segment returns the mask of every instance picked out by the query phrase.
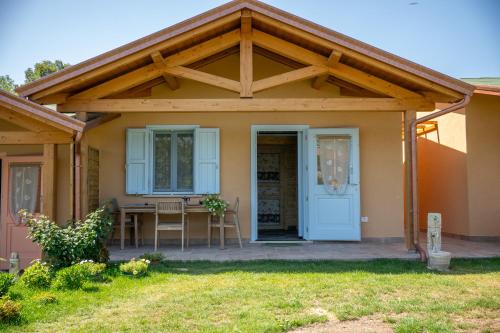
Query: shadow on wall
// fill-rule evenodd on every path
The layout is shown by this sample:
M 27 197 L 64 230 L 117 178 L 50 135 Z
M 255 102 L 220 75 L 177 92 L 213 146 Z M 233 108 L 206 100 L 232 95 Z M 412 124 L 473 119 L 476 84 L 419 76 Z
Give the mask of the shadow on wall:
M 418 169 L 419 191 L 420 224 L 421 230 L 426 230 L 427 226 L 427 213 L 432 212 L 438 212 L 442 214 L 443 222 L 443 232 L 461 235 L 465 235 L 469 233 L 468 218 L 467 175 L 467 154 L 458 150 L 453 149 L 422 137 L 418 137 Z

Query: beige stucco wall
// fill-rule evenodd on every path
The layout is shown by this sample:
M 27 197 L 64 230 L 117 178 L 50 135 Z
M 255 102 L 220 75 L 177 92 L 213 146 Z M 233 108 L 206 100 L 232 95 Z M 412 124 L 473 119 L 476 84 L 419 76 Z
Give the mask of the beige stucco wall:
M 121 203 L 140 202 L 154 202 L 156 198 L 133 197 L 125 195 L 124 173 L 125 155 L 125 131 L 127 127 L 142 127 L 153 124 L 195 124 L 204 127 L 220 127 L 221 143 L 221 191 L 224 198 L 232 202 L 238 195 L 241 200 L 241 220 L 243 237 L 249 238 L 250 230 L 250 137 L 251 125 L 260 124 L 305 124 L 314 127 L 360 127 L 361 179 L 361 215 L 369 217 L 369 223 L 362 223 L 362 237 L 403 237 L 402 159 L 400 145 L 400 113 L 390 112 L 381 113 L 367 112 L 355 112 L 261 113 L 210 113 L 128 114 L 88 132 L 86 142 L 100 150 L 100 183 L 101 200 L 116 198 Z M 193 237 L 205 237 L 206 226 L 204 218 L 194 225 Z M 151 238 L 153 225 L 151 219 L 146 225 L 146 238 Z
M 467 108 L 467 181 L 469 192 L 469 232 L 471 236 L 500 236 L 500 97 L 475 94 Z

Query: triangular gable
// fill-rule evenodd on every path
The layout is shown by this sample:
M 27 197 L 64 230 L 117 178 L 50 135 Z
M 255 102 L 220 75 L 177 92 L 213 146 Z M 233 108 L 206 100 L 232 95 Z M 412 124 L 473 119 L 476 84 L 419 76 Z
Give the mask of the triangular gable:
M 452 100 L 457 100 L 472 93 L 474 87 L 464 82 L 434 71 L 361 42 L 263 3 L 252 0 L 236 0 L 148 36 L 58 72 L 17 89 L 20 94 L 35 100 L 50 97 L 54 98 L 60 96 L 63 102 L 66 96 L 72 95 L 100 83 L 110 80 L 131 69 L 138 69 L 150 63 L 155 52 L 162 52 L 171 55 L 198 44 L 206 42 L 216 36 L 229 34 L 240 26 L 242 11 L 250 11 L 253 26 L 263 33 L 296 44 L 309 51 L 321 53 L 332 49 L 343 54 L 343 66 L 354 70 L 350 75 L 358 73 L 361 69 L 373 77 L 385 78 L 381 85 L 403 86 L 407 90 L 428 92 L 427 98 L 432 98 L 433 94 L 446 94 Z M 172 87 L 176 87 L 172 77 L 179 75 L 188 76 L 198 74 L 183 70 L 164 75 L 165 80 Z M 152 80 L 157 74 L 149 67 L 137 75 L 151 75 Z M 225 85 L 230 88 L 234 86 L 234 82 L 226 81 Z M 229 36 L 227 48 L 232 45 Z M 101 98 L 93 96 L 89 98 Z
M 1 90 L 0 91 L 0 113 L 11 112 L 15 115 L 20 115 L 21 117 L 25 117 L 31 120 L 70 134 L 75 134 L 78 132 L 82 132 L 85 125 L 85 123 L 83 122 L 51 109 Z M 27 125 L 29 128 L 29 124 L 20 123 L 19 125 Z

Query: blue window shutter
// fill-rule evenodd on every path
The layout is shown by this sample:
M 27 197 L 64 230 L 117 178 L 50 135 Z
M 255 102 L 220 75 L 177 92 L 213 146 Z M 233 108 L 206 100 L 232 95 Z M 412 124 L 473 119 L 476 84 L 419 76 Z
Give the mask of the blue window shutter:
M 144 128 L 132 128 L 127 129 L 126 140 L 126 194 L 149 194 L 149 186 L 148 182 L 149 178 L 149 131 Z
M 220 175 L 219 156 L 220 146 L 219 129 L 217 128 L 195 128 L 195 157 L 194 161 L 195 169 L 195 193 L 200 194 L 209 194 L 220 193 Z

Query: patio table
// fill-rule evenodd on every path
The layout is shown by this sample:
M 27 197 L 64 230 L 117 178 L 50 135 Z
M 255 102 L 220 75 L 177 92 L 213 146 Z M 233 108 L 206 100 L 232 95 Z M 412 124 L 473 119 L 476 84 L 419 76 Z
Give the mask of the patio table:
M 125 243 L 125 218 L 126 214 L 131 213 L 152 214 L 154 215 L 156 211 L 156 204 L 125 204 L 119 206 L 120 210 L 120 247 L 123 251 Z M 210 228 L 211 219 L 211 215 L 208 210 L 208 209 L 201 205 L 193 204 L 185 204 L 185 211 L 188 215 L 188 219 L 190 214 L 195 214 L 200 213 L 207 214 L 207 218 L 208 228 Z M 220 249 L 224 249 L 224 227 L 221 223 L 220 232 Z M 188 245 L 189 243 L 189 222 L 188 224 L 188 231 L 187 229 Z

